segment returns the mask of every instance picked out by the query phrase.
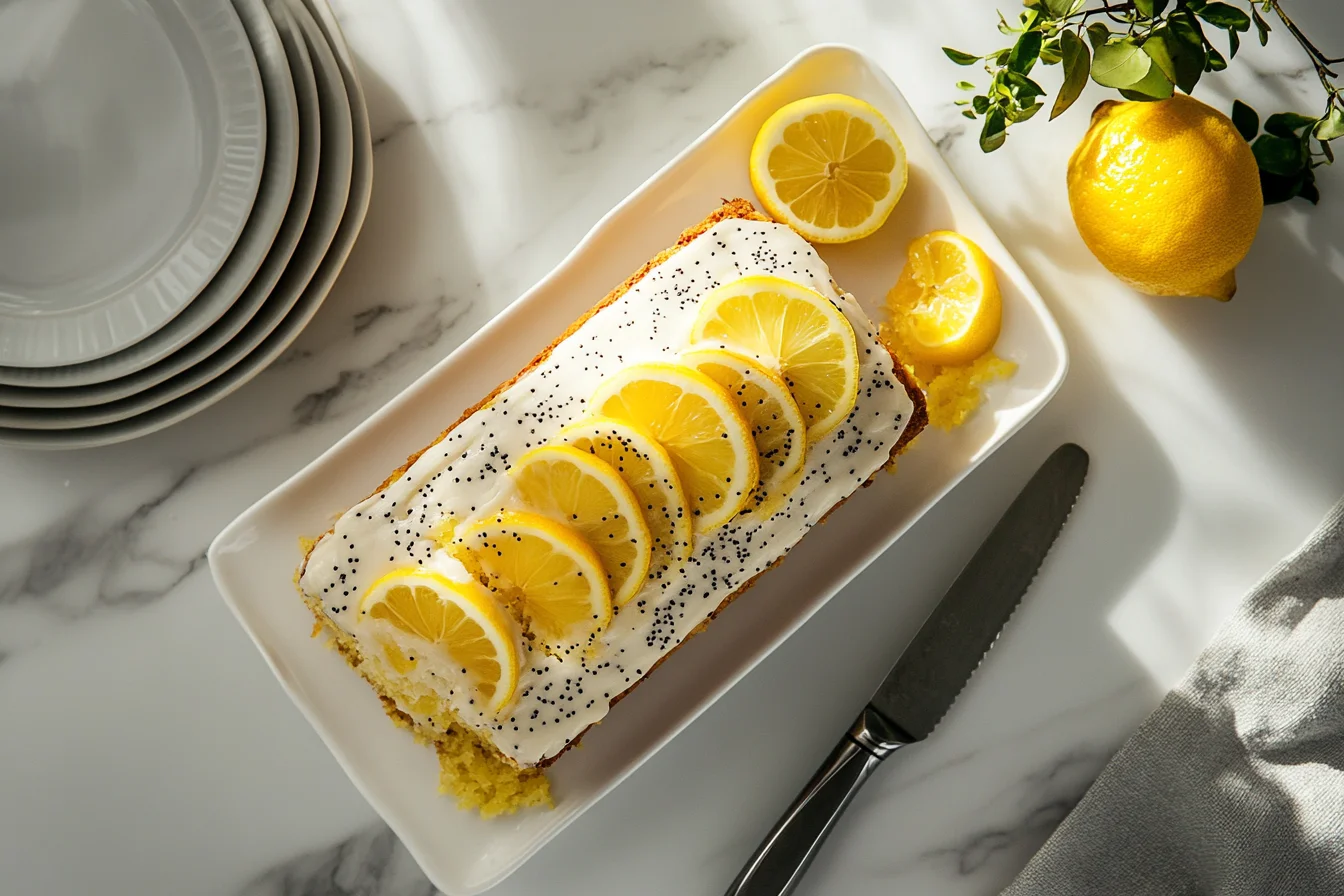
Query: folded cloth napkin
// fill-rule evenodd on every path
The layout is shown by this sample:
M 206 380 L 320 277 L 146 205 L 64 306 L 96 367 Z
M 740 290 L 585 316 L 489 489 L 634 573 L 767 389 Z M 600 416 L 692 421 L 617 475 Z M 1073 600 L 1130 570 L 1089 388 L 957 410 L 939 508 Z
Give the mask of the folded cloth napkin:
M 1118 752 L 1080 802 L 1012 885 L 1004 896 L 1197 896 L 1302 896 L 1344 893 L 1344 501 L 1340 502 L 1304 544 L 1255 587 L 1186 676 Z

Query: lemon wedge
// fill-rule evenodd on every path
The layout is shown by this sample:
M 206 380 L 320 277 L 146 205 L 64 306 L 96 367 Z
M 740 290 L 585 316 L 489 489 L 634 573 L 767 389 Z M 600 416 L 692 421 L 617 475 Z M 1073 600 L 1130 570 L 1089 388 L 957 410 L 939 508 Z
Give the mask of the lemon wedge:
M 582 419 L 562 429 L 559 437 L 561 441 L 598 458 L 613 467 L 634 493 L 652 537 L 652 554 L 648 576 L 652 581 L 662 580 L 689 558 L 693 546 L 691 519 L 684 491 L 670 455 L 647 430 L 630 422 L 601 417 Z
M 942 365 L 960 365 L 972 362 L 991 348 L 1000 333 L 1002 310 L 1001 295 L 991 263 L 983 251 L 968 238 L 952 231 L 935 231 L 911 241 L 906 266 L 886 299 L 894 333 L 908 361 Z
M 758 479 L 757 455 L 749 427 L 724 389 L 706 375 L 683 365 L 655 362 L 628 366 L 603 382 L 587 404 L 593 413 L 636 424 L 651 433 L 669 454 L 685 492 L 695 532 L 705 532 L 724 524 L 744 506 Z
M 806 422 L 783 379 L 757 362 L 743 355 L 723 349 L 692 349 L 682 355 L 682 362 L 709 376 L 725 389 L 750 427 L 757 454 L 760 480 L 749 501 L 748 508 L 766 517 L 777 509 L 790 486 L 801 470 L 806 456 Z
M 599 556 L 577 531 L 538 514 L 516 511 L 504 511 L 469 525 L 457 533 L 457 541 L 468 555 L 468 567 L 483 573 L 496 588 L 517 598 L 531 631 L 551 651 L 563 651 L 590 641 L 612 618 L 612 605 L 606 574 Z
M 367 624 L 386 626 L 422 641 L 426 650 L 441 650 L 454 670 L 460 669 L 481 696 L 490 713 L 497 713 L 511 701 L 520 674 L 514 622 L 480 584 L 455 582 L 439 574 L 416 568 L 394 571 L 373 582 L 361 600 L 361 618 Z M 415 660 L 398 650 L 388 658 L 404 673 L 414 666 Z
M 548 445 L 529 451 L 508 473 L 522 500 L 533 509 L 576 530 L 598 555 L 606 574 L 613 603 L 619 607 L 629 601 L 641 588 L 649 567 L 652 538 L 636 499 L 630 488 L 610 465 L 587 453 L 565 445 Z
M 692 329 L 691 341 L 708 343 L 745 352 L 776 367 L 807 422 L 807 440 L 813 443 L 840 424 L 851 413 L 857 398 L 859 366 L 855 336 L 849 320 L 827 297 L 799 284 L 772 276 L 753 276 L 734 281 L 712 290 L 703 300 Z
M 867 236 L 883 224 L 902 195 L 908 179 L 905 149 L 887 120 L 868 103 L 841 93 L 805 98 L 782 107 L 766 120 L 754 141 L 749 158 L 749 173 L 753 188 L 768 212 L 813 242 L 844 243 Z

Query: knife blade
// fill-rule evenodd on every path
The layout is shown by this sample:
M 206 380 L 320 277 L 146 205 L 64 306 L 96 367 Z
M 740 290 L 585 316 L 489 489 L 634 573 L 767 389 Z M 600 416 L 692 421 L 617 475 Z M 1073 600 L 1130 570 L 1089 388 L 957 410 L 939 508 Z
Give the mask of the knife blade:
M 881 761 L 901 747 L 926 739 L 952 705 L 1019 604 L 1066 521 L 1081 490 L 1089 462 L 1087 452 L 1071 442 L 1056 449 L 1023 488 L 930 615 L 834 751 L 756 850 L 727 892 L 727 896 L 785 896 L 794 889 L 846 807 Z

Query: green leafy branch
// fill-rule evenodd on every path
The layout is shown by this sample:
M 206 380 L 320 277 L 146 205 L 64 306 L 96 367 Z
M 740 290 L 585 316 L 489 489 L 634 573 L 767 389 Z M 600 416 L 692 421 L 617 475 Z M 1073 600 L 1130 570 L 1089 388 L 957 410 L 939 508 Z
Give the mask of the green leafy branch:
M 1324 55 L 1281 8 L 1280 0 L 1244 0 L 1246 7 L 1204 0 L 1099 0 L 1023 0 L 1024 10 L 1012 21 L 999 14 L 999 31 L 1014 38 L 1012 45 L 981 56 L 946 47 L 942 50 L 953 63 L 965 66 L 982 64 L 990 79 L 987 89 L 959 102 L 966 118 L 983 120 L 979 141 L 983 152 L 993 152 L 1005 143 L 1009 126 L 1032 118 L 1044 107 L 1048 92 L 1030 75 L 1037 64 L 1063 67 L 1063 82 L 1051 105 L 1050 118 L 1058 117 L 1078 99 L 1089 79 L 1134 101 L 1165 100 L 1177 90 L 1190 94 L 1204 73 L 1223 71 L 1241 47 L 1241 36 L 1255 29 L 1260 45 L 1267 43 L 1273 17 L 1297 40 L 1309 57 L 1326 95 L 1322 112 L 1316 116 L 1287 112 L 1268 116 L 1261 134 L 1258 114 L 1240 100 L 1234 104 L 1232 120 L 1251 145 L 1259 166 L 1265 202 L 1270 203 L 1301 197 L 1315 203 L 1319 198 L 1313 169 L 1334 160 L 1330 142 L 1344 135 L 1344 88 L 1334 82 L 1339 76 L 1331 67 L 1344 61 Z M 1210 41 L 1209 32 L 1226 34 L 1226 55 Z M 959 81 L 957 87 L 970 93 L 978 90 L 973 82 Z

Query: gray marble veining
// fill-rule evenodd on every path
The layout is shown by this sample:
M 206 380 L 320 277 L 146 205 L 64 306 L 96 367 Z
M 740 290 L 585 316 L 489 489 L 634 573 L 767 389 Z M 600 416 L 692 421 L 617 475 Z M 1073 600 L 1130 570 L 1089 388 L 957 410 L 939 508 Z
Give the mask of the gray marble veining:
M 1330 332 L 1344 332 L 1344 314 L 1308 298 L 1340 293 L 1344 252 L 1329 226 L 1344 190 L 1337 171 L 1322 171 L 1322 209 L 1271 209 L 1234 303 L 1220 308 L 1144 301 L 1104 274 L 1075 237 L 1061 184 L 1067 155 L 1084 130 L 1092 93 L 1058 121 L 1023 124 L 993 157 L 978 153 L 977 126 L 958 117 L 955 69 L 937 47 L 997 47 L 992 0 L 923 4 L 876 0 L 494 3 L 471 0 L 342 0 L 336 3 L 369 97 L 376 148 L 374 205 L 347 268 L 317 318 L 273 368 L 219 405 L 163 433 L 103 451 L 53 455 L 0 452 L 0 784 L 0 891 L 17 896 L 57 893 L 419 896 L 431 891 L 412 859 L 357 795 L 231 620 L 202 568 L 206 545 L 232 517 L 334 442 L 460 343 L 563 257 L 598 217 L 797 51 L 824 40 L 854 43 L 887 67 L 962 180 L 1045 295 L 1069 339 L 1074 369 L 1056 401 L 847 590 L 661 753 L 496 891 L 502 896 L 548 892 L 677 894 L 720 891 L 872 684 L 853 669 L 887 662 L 851 649 L 854 620 L 889 598 L 892 580 L 923 595 L 940 593 L 1012 484 L 1064 437 L 1086 444 L 1098 463 L 1070 550 L 1057 557 L 935 741 L 876 778 L 805 881 L 803 896 L 871 891 L 987 895 L 1001 888 L 1078 798 L 1100 766 L 1203 644 L 1225 608 L 1310 526 L 1344 485 L 1337 461 L 1338 434 L 1320 421 L 1343 371 Z M 1312 107 L 1314 84 L 1278 31 L 1267 50 L 1245 46 L 1226 76 L 1200 89 L 1209 102 Z M 1303 1 L 1303 21 L 1319 31 L 1330 23 L 1327 0 Z M 1290 369 L 1295 389 L 1262 390 Z M 1325 42 L 1344 47 L 1338 23 Z

